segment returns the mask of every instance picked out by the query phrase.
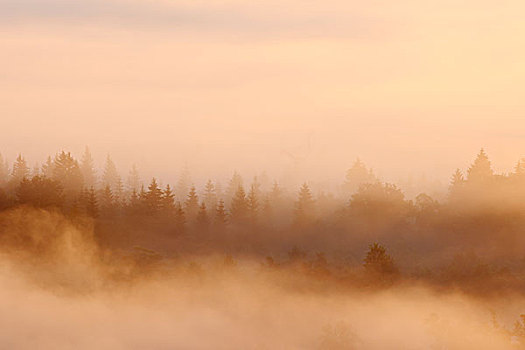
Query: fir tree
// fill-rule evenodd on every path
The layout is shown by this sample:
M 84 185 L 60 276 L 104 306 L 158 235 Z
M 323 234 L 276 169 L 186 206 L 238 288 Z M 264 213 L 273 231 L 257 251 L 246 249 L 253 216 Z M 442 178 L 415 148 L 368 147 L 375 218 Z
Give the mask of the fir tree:
M 168 184 L 163 192 L 162 201 L 162 209 L 166 215 L 170 216 L 174 214 L 175 208 L 175 204 L 174 195 L 169 184 Z
M 175 188 L 175 196 L 178 198 L 186 198 L 191 181 L 188 167 L 185 165 L 180 175 L 176 185 Z
M 206 231 L 208 228 L 209 224 L 209 220 L 206 208 L 206 203 L 202 202 L 199 208 L 199 210 L 196 219 L 196 226 L 198 230 L 202 231 Z
M 23 179 L 28 177 L 30 172 L 26 162 L 24 158 L 23 158 L 21 154 L 19 154 L 15 161 L 11 174 L 10 183 L 14 186 L 18 185 Z
M 111 216 L 114 212 L 114 198 L 113 193 L 110 186 L 106 185 L 100 192 L 100 205 L 101 213 L 105 216 Z
M 208 180 L 205 186 L 204 193 L 204 204 L 205 202 L 207 208 L 215 208 L 217 205 L 217 195 L 215 191 L 215 187 L 211 180 Z
M 302 225 L 311 222 L 314 218 L 314 208 L 315 202 L 311 193 L 309 186 L 305 183 L 301 187 L 299 192 L 298 199 L 295 205 L 295 224 Z
M 86 197 L 86 213 L 90 216 L 94 218 L 97 218 L 99 213 L 98 208 L 98 202 L 96 193 L 95 189 L 92 185 L 85 195 Z
M 136 194 L 140 189 L 141 185 L 141 181 L 138 169 L 137 169 L 136 165 L 133 165 L 129 173 L 127 183 L 128 187 L 128 191 L 131 192 L 135 191 Z
M 70 154 L 63 151 L 56 155 L 53 163 L 52 174 L 52 178 L 60 182 L 63 187 L 67 197 L 71 198 L 77 195 L 77 194 L 83 186 L 83 181 L 82 174 L 80 170 L 78 162 Z
M 110 156 L 108 155 L 106 159 L 106 161 L 102 178 L 102 185 L 103 187 L 108 186 L 113 190 L 115 189 L 117 182 L 119 178 L 119 175 L 115 165 Z
M 174 220 L 174 222 L 175 232 L 180 234 L 184 232 L 185 230 L 186 216 L 181 204 L 178 200 L 175 205 Z
M 231 222 L 236 224 L 245 223 L 247 219 L 248 212 L 248 208 L 245 191 L 242 186 L 239 186 L 231 202 L 230 213 Z
M 257 223 L 259 207 L 259 195 L 260 191 L 258 190 L 258 186 L 257 182 L 254 182 L 251 186 L 246 201 L 247 207 L 247 211 L 251 222 L 254 226 Z
M 80 168 L 83 177 L 84 185 L 88 187 L 95 186 L 96 184 L 96 172 L 93 159 L 90 151 L 87 145 L 81 159 Z
M 48 178 L 52 178 L 53 176 L 54 167 L 54 163 L 51 157 L 49 156 L 48 156 L 46 161 L 42 166 L 42 173 L 44 177 Z
M 493 171 L 491 167 L 491 163 L 487 155 L 483 149 L 481 149 L 476 158 L 474 162 L 468 170 L 467 175 L 467 182 L 484 182 L 491 179 L 493 176 Z
M 199 208 L 199 201 L 198 196 L 196 192 L 195 186 L 192 186 L 185 202 L 185 211 L 188 221 L 194 221 L 197 215 Z
M 219 200 L 216 208 L 214 220 L 214 225 L 216 229 L 220 231 L 225 229 L 225 228 L 227 224 L 227 214 L 225 208 L 224 202 L 223 200 Z
M 229 200 L 233 199 L 233 198 L 236 194 L 238 191 L 239 187 L 243 187 L 243 180 L 240 174 L 235 171 L 233 175 L 228 184 L 228 186 L 226 192 L 226 198 Z
M 345 181 L 343 185 L 343 191 L 347 194 L 352 194 L 363 184 L 376 182 L 378 180 L 371 170 L 367 169 L 366 165 L 358 158 L 347 172 L 345 177 Z
M 154 177 L 148 187 L 148 191 L 145 195 L 145 202 L 147 210 L 149 214 L 154 214 L 159 212 L 162 207 L 163 197 L 163 191 L 159 187 L 155 178 Z

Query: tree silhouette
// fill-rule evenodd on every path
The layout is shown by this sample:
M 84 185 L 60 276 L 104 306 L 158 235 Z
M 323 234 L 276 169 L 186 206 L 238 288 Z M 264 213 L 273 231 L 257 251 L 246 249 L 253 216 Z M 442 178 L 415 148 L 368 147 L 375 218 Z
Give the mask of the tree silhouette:
M 118 172 L 114 163 L 109 155 L 107 155 L 106 161 L 103 174 L 102 177 L 102 186 L 104 187 L 108 186 L 113 190 L 114 190 L 117 184 L 119 177 L 119 176 Z
M 127 182 L 128 188 L 129 193 L 133 191 L 137 192 L 139 191 L 142 184 L 141 181 L 140 177 L 139 172 L 135 164 L 133 164 L 128 176 Z
M 242 186 L 239 186 L 234 196 L 231 201 L 230 214 L 230 219 L 232 224 L 242 224 L 246 223 L 248 212 L 248 208 L 245 191 Z
M 93 159 L 90 150 L 86 145 L 81 161 L 80 166 L 80 170 L 82 174 L 84 185 L 89 188 L 96 185 L 96 172 Z
M 217 204 L 217 199 L 218 201 L 217 195 L 215 191 L 215 187 L 211 180 L 208 180 L 205 186 L 204 190 L 204 194 L 203 198 L 207 208 L 216 208 Z M 213 212 L 212 215 L 213 217 Z
M 301 187 L 299 191 L 298 198 L 295 204 L 295 214 L 294 221 L 296 225 L 304 225 L 313 222 L 315 218 L 315 202 L 311 193 L 309 186 L 305 182 Z
M 202 233 L 206 232 L 208 230 L 209 224 L 209 220 L 206 208 L 206 203 L 202 202 L 199 208 L 199 210 L 196 219 L 196 228 Z
M 365 258 L 364 257 L 363 265 L 367 273 L 374 275 L 384 275 L 393 274 L 397 273 L 397 269 L 391 256 L 387 254 L 386 249 L 381 245 L 377 243 L 371 244 Z
M 144 198 L 147 212 L 151 215 L 158 213 L 162 207 L 163 201 L 163 191 L 159 187 L 155 178 L 153 178 L 149 186 Z
M 343 191 L 347 194 L 351 194 L 358 190 L 360 186 L 364 184 L 377 182 L 377 179 L 370 168 L 368 170 L 366 166 L 358 157 L 351 168 L 347 171 L 343 185 Z
M 195 186 L 192 186 L 187 196 L 185 203 L 185 209 L 186 217 L 189 222 L 191 222 L 195 220 L 198 212 L 199 210 L 199 201 Z
M 56 180 L 62 184 L 66 197 L 70 199 L 77 195 L 80 189 L 83 188 L 83 180 L 79 165 L 69 152 L 62 151 L 55 156 L 52 173 L 52 178 Z
M 63 198 L 61 185 L 57 181 L 40 176 L 36 176 L 31 179 L 25 178 L 20 182 L 15 191 L 17 198 L 19 204 L 28 204 L 37 207 L 61 207 Z
M 493 175 L 493 171 L 491 167 L 491 163 L 487 155 L 483 149 L 481 149 L 476 158 L 474 162 L 470 167 L 467 172 L 467 182 L 474 182 L 478 183 L 481 182 L 485 182 L 491 179 Z
M 249 218 L 250 221 L 252 225 L 256 225 L 257 224 L 259 208 L 259 194 L 260 192 L 258 188 L 258 185 L 255 181 L 251 186 L 248 195 L 246 199 L 247 210 Z
M 227 214 L 225 208 L 224 202 L 223 200 L 219 200 L 216 208 L 214 220 L 214 227 L 219 231 L 221 231 L 225 229 L 227 225 Z
M 22 156 L 20 153 L 14 162 L 11 174 L 10 182 L 12 186 L 16 186 L 25 178 L 29 177 L 29 169 L 25 160 Z

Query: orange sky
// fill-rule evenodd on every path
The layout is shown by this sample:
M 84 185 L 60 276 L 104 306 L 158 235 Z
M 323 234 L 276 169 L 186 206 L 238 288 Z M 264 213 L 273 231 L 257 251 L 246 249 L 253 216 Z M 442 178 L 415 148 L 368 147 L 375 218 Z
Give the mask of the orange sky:
M 525 103 L 523 97 L 525 78 L 525 3 L 521 1 L 414 1 L 261 1 L 77 0 L 0 0 L 0 152 L 11 159 L 21 150 L 32 162 L 64 148 L 78 154 L 89 144 L 100 162 L 108 151 L 124 169 L 135 160 L 146 174 L 162 174 L 169 180 L 186 161 L 197 177 L 209 173 L 225 176 L 236 169 L 247 174 L 264 169 L 277 177 L 294 168 L 304 179 L 339 179 L 357 155 L 388 179 L 422 173 L 445 180 L 456 167 L 465 168 L 481 147 L 485 147 L 498 171 L 509 171 L 518 157 L 525 156 Z

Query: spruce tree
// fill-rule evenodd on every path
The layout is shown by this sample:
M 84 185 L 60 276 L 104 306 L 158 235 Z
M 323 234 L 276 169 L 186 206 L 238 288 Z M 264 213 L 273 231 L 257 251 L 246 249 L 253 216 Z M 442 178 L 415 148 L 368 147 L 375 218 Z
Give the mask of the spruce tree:
M 218 230 L 220 231 L 225 229 L 227 225 L 227 214 L 225 208 L 224 202 L 223 200 L 219 200 L 216 208 L 214 220 L 214 227 Z
M 192 186 L 187 196 L 187 198 L 185 202 L 185 211 L 187 220 L 190 222 L 194 221 L 197 215 L 199 208 L 199 201 L 198 196 L 196 192 L 195 186 Z
M 205 202 L 202 202 L 199 208 L 199 210 L 196 219 L 196 228 L 202 232 L 207 230 L 209 225 L 209 220 L 206 208 L 206 206 Z
M 136 193 L 140 190 L 141 184 L 142 186 L 141 181 L 138 169 L 137 169 L 136 165 L 132 165 L 132 167 L 129 173 L 127 181 L 128 189 L 129 193 L 135 191 Z
M 483 182 L 490 180 L 493 176 L 493 171 L 491 167 L 491 163 L 487 155 L 483 149 L 481 149 L 476 158 L 474 162 L 468 170 L 467 173 L 467 181 L 472 183 L 472 182 L 476 183 Z
M 260 191 L 258 190 L 258 186 L 256 182 L 254 182 L 251 186 L 246 200 L 247 206 L 248 215 L 251 223 L 254 225 L 256 224 L 258 219 L 259 205 L 259 195 Z
M 155 214 L 159 212 L 162 207 L 163 197 L 163 191 L 159 187 L 155 178 L 154 177 L 148 187 L 148 191 L 145 195 L 145 201 L 147 210 L 149 214 Z
M 108 186 L 113 190 L 117 187 L 116 186 L 119 176 L 118 172 L 114 163 L 109 155 L 107 155 L 106 161 L 103 174 L 102 177 L 102 185 L 103 187 Z
M 295 223 L 299 225 L 306 224 L 314 220 L 314 209 L 315 202 L 311 193 L 309 186 L 305 183 L 301 187 L 299 192 L 298 199 L 295 205 Z
M 70 199 L 76 196 L 83 187 L 83 179 L 78 162 L 73 158 L 70 152 L 63 151 L 55 156 L 53 163 L 52 174 L 52 178 L 61 183 L 64 189 L 65 195 Z
M 204 198 L 203 198 L 207 208 L 215 208 L 217 205 L 217 195 L 215 191 L 215 187 L 211 180 L 208 180 L 205 186 L 204 193 Z
M 231 222 L 237 224 L 242 224 L 246 222 L 248 214 L 248 206 L 245 192 L 242 186 L 239 186 L 234 196 L 231 201 L 230 214 Z
M 87 192 L 86 197 L 86 213 L 90 216 L 94 218 L 97 218 L 99 214 L 98 206 L 98 202 L 96 192 L 94 186 L 91 186 L 89 191 Z
M 83 177 L 84 185 L 88 187 L 95 186 L 96 184 L 96 172 L 93 159 L 90 150 L 86 145 L 80 164 L 80 169 Z
M 14 162 L 11 174 L 10 181 L 11 185 L 14 186 L 18 185 L 23 179 L 29 177 L 29 173 L 30 173 L 29 169 L 25 160 L 20 153 Z

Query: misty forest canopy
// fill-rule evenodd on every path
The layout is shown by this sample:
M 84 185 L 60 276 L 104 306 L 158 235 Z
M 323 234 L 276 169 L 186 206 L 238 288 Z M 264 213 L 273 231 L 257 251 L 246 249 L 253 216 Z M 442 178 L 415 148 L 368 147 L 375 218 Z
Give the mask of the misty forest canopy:
M 270 266 L 277 266 L 284 261 L 293 262 L 308 261 L 308 266 L 329 272 L 331 262 L 338 266 L 359 266 L 370 275 L 397 276 L 402 273 L 455 281 L 490 276 L 501 268 L 511 275 L 525 268 L 525 236 L 520 231 L 525 225 L 525 162 L 521 159 L 509 174 L 495 174 L 485 150 L 481 150 L 466 171 L 456 170 L 452 173 L 447 199 L 441 202 L 422 192 L 410 201 L 396 185 L 382 182 L 361 160 L 355 161 L 346 174 L 338 196 L 322 191 L 314 193 L 308 183 L 292 190 L 266 178 L 255 178 L 248 182 L 236 171 L 226 185 L 209 180 L 200 189 L 193 185 L 186 169 L 175 184 L 162 185 L 154 178 L 144 184 L 135 165 L 124 178 L 110 157 L 106 157 L 104 169 L 97 170 L 88 148 L 79 160 L 64 151 L 46 159 L 42 166 L 30 168 L 23 156 L 19 154 L 12 164 L 0 157 L 0 210 L 7 212 L 21 208 L 57 211 L 76 222 L 93 222 L 95 239 L 103 247 L 132 251 L 136 247 L 164 256 L 217 253 L 226 255 L 259 257 Z M 0 241 L 6 239 L 0 228 Z

